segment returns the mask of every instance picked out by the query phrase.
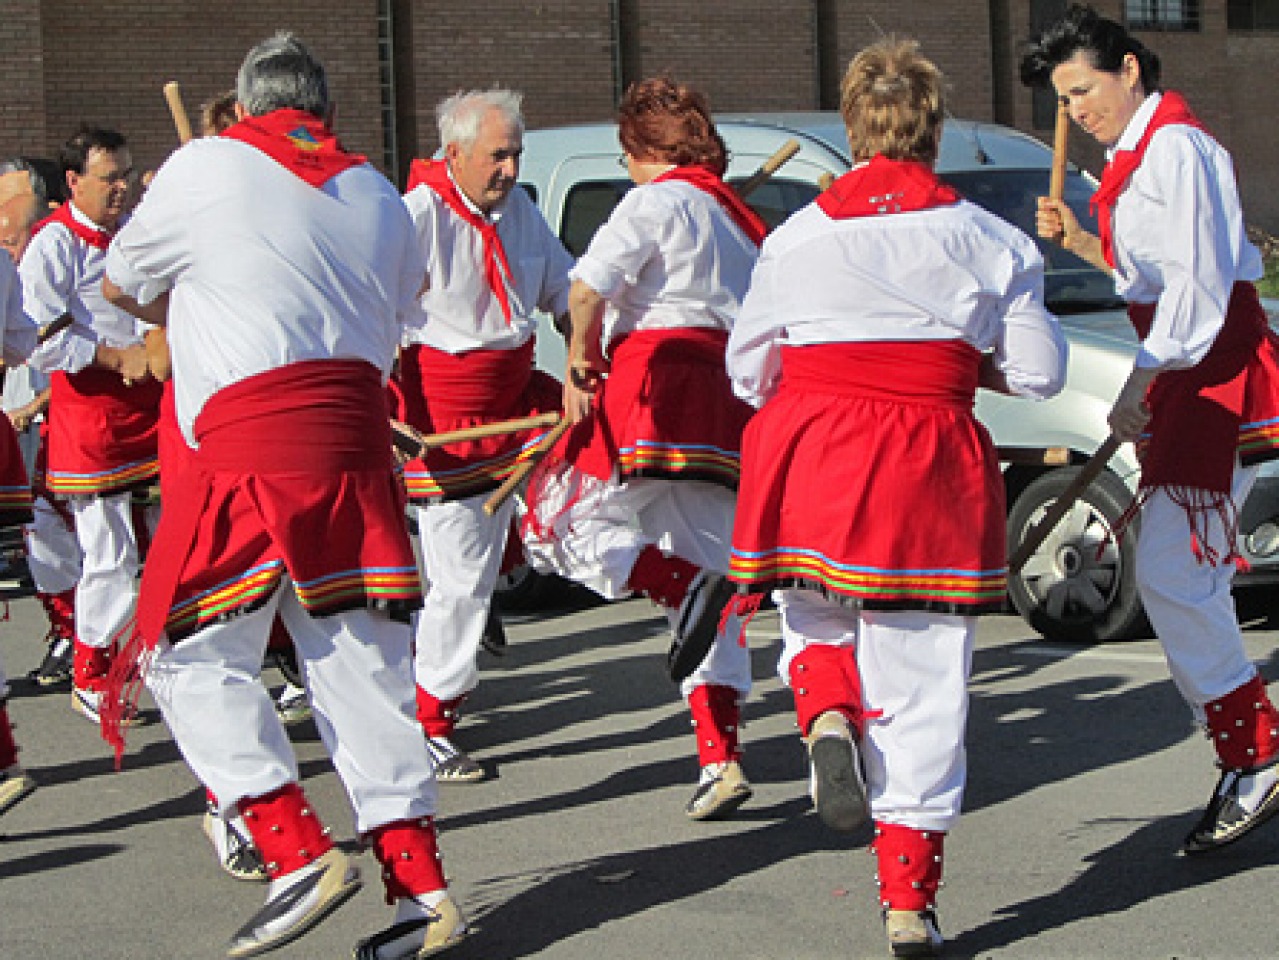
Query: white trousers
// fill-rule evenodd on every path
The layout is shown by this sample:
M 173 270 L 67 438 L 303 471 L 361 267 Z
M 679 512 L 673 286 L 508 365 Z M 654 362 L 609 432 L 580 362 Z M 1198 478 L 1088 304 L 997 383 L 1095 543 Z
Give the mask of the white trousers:
M 33 522 L 25 527 L 25 544 L 28 566 L 37 590 L 49 594 L 60 594 L 72 588 L 79 582 L 81 570 L 81 550 L 73 525 L 69 525 L 60 513 L 42 496 L 37 496 L 33 506 Z
M 1136 551 L 1136 572 L 1140 595 L 1147 614 L 1162 645 L 1175 684 L 1199 721 L 1203 721 L 1203 705 L 1238 688 L 1254 676 L 1257 670 L 1245 652 L 1231 589 L 1235 568 L 1232 563 L 1199 563 L 1191 552 L 1189 526 L 1184 509 L 1172 501 L 1162 489 L 1155 490 L 1143 507 Z M 1243 504 L 1256 478 L 1257 467 L 1235 467 L 1231 496 L 1236 505 Z M 1223 557 L 1230 551 L 1220 519 L 1214 515 L 1208 517 L 1206 542 Z
M 293 640 L 312 703 L 316 726 L 354 807 L 358 834 L 388 823 L 433 815 L 437 807 L 437 789 L 421 729 L 416 720 L 408 627 L 366 609 L 313 619 L 298 601 L 287 576 L 266 605 L 257 611 L 204 629 L 174 645 L 162 644 L 147 675 L 147 684 L 188 764 L 228 813 L 241 798 L 262 796 L 299 779 L 296 757 L 267 690 L 259 678 L 272 620 L 278 611 Z
M 105 647 L 133 616 L 136 599 L 136 578 L 139 571 L 139 554 L 132 518 L 131 496 L 128 492 L 109 496 L 74 496 L 68 500 L 75 522 L 75 530 L 81 553 L 82 570 L 76 593 L 76 638 L 89 647 Z
M 889 612 L 859 610 L 844 607 L 810 590 L 775 591 L 784 642 L 778 672 L 788 686 L 790 662 L 810 643 L 855 647 L 865 710 L 869 713 L 860 747 L 874 819 L 922 830 L 948 831 L 959 816 L 966 777 L 965 727 L 976 618 L 915 611 Z
M 609 600 L 629 595 L 627 583 L 637 557 L 645 547 L 652 544 L 699 567 L 724 574 L 728 569 L 736 498 L 732 492 L 716 484 L 648 478 L 632 478 L 621 484 L 616 479 L 604 483 L 570 468 L 540 492 L 539 513 L 559 514 L 559 502 L 575 498 L 572 505 L 544 538 L 526 534 L 524 544 L 531 566 L 540 572 L 558 574 L 582 584 Z M 684 696 L 703 684 L 729 686 L 746 695 L 751 687 L 749 650 L 737 641 L 737 628 L 720 635 L 701 664 L 680 686 Z M 666 610 L 672 623 L 678 611 Z
M 509 498 L 492 517 L 482 509 L 491 492 L 464 499 L 416 506 L 425 597 L 423 607 L 414 617 L 415 669 L 417 683 L 438 700 L 451 700 L 470 692 L 479 682 L 477 657 L 509 532 L 514 502 Z

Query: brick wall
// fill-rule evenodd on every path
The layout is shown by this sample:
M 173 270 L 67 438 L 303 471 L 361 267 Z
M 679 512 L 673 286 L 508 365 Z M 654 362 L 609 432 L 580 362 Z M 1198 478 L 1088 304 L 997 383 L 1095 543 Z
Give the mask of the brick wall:
M 82 119 L 118 127 L 131 139 L 139 166 L 155 166 L 171 150 L 175 137 L 160 91 L 165 80 L 179 79 L 193 116 L 200 101 L 230 85 L 249 46 L 280 28 L 296 30 L 327 64 L 339 110 L 338 129 L 347 145 L 387 168 L 379 68 L 378 14 L 394 14 L 396 95 L 393 106 L 401 172 L 411 156 L 431 154 L 438 146 L 433 111 L 438 100 L 460 88 L 506 85 L 523 91 L 530 126 L 608 119 L 624 82 L 666 70 L 702 88 L 719 111 L 800 110 L 836 106 L 839 80 L 850 56 L 883 33 L 912 35 L 948 76 L 951 111 L 958 116 L 1008 123 L 1048 139 L 1052 131 L 1032 129 L 1030 93 L 1016 80 L 1017 59 L 1030 30 L 1031 0 L 750 0 L 697 4 L 668 0 L 493 0 L 481 9 L 432 0 L 277 0 L 269 4 L 239 0 L 122 0 L 93 6 L 76 0 L 5 0 L 0 36 L 12 54 L 0 66 L 6 96 L 0 106 L 0 155 L 50 154 Z M 1272 109 L 1256 105 L 1279 86 L 1279 35 L 1226 33 L 1224 0 L 1201 0 L 1203 28 L 1194 33 L 1145 32 L 1140 36 L 1164 58 L 1166 82 L 1182 90 L 1236 157 L 1250 220 L 1279 233 L 1279 166 L 1273 163 Z M 1071 144 L 1071 158 L 1087 169 L 1100 170 L 1102 151 L 1077 134 Z M 1122 16 L 1123 0 L 1093 0 L 1104 15 Z
M 45 108 L 43 92 L 43 52 L 41 21 L 41 3 L 37 0 L 6 0 L 0 22 L 0 48 L 6 52 L 0 63 L 0 133 L 0 158 L 9 158 L 21 155 L 41 156 L 45 147 Z

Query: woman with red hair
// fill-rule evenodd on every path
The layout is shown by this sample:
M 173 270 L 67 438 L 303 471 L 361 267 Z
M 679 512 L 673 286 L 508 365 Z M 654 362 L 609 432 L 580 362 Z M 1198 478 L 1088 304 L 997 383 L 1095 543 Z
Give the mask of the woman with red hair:
M 691 708 L 701 769 L 699 785 L 685 812 L 695 820 L 723 817 L 742 804 L 752 792 L 739 763 L 739 702 L 750 690 L 749 651 L 719 632 L 720 613 L 729 593 L 725 577 L 735 501 L 740 436 L 751 409 L 734 397 L 724 367 L 725 346 L 765 232 L 764 224 L 722 180 L 728 157 L 703 95 L 664 76 L 632 85 L 619 108 L 619 135 L 629 176 L 636 184 L 601 227 L 571 274 L 571 333 L 563 399 L 566 413 L 576 424 L 559 451 L 563 457 L 537 479 L 526 524 L 526 545 L 535 564 L 573 578 L 609 599 L 643 592 L 667 611 L 675 638 L 668 664 Z

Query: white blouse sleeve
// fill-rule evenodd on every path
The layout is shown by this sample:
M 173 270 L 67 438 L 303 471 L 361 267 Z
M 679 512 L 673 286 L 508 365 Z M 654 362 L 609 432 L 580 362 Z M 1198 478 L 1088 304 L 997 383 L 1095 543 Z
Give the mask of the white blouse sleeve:
M 771 255 L 767 239 L 755 268 L 739 314 L 730 333 L 726 355 L 726 365 L 736 396 L 757 408 L 763 405 L 777 389 L 781 374 L 781 346 L 786 337 L 784 302 L 778 298 L 775 281 L 781 270 L 776 257 Z
M 1004 375 L 1010 389 L 1015 395 L 1035 399 L 1046 399 L 1059 393 L 1064 385 L 1068 350 L 1067 343 L 1058 321 L 1045 307 L 1043 299 L 1043 260 L 1037 249 L 1027 239 L 1012 250 L 1015 267 L 1004 301 L 1001 332 L 995 348 L 995 365 Z
M 627 284 L 633 283 L 642 268 L 659 248 L 661 236 L 667 227 L 668 212 L 664 213 L 647 195 L 644 186 L 630 190 L 596 233 L 585 252 L 571 271 L 570 277 L 581 281 L 606 299 L 614 299 Z
M 1144 239 L 1155 241 L 1153 268 L 1163 282 L 1151 330 L 1141 345 L 1137 366 L 1183 368 L 1195 365 L 1207 354 L 1221 329 L 1236 276 L 1236 263 L 1229 230 L 1230 208 L 1238 211 L 1238 200 L 1233 194 L 1233 174 L 1220 170 L 1208 152 L 1214 144 L 1206 138 L 1169 129 L 1152 138 L 1146 162 L 1152 164 L 1150 179 L 1135 176 L 1131 189 L 1148 186 L 1158 193 L 1144 211 L 1146 218 L 1139 228 Z M 1229 175 L 1229 183 L 1223 183 L 1223 174 Z

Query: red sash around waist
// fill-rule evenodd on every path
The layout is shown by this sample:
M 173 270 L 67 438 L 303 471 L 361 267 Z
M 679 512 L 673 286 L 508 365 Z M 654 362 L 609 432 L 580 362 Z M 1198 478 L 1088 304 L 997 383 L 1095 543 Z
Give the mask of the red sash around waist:
M 1238 282 L 1233 289 L 1223 326 L 1205 358 L 1193 368 L 1161 372 L 1147 394 L 1152 416 L 1141 452 L 1143 488 L 1163 486 L 1198 489 L 1223 494 L 1229 493 L 1237 451 L 1248 462 L 1258 462 L 1274 455 L 1273 444 L 1260 444 L 1252 451 L 1241 449 L 1241 432 L 1245 425 L 1272 424 L 1279 415 L 1279 341 L 1269 328 L 1268 319 L 1252 283 Z M 1132 304 L 1128 312 L 1140 338 L 1149 334 L 1156 304 Z
M 170 492 L 143 576 L 137 614 L 139 632 L 146 647 L 153 646 L 163 632 L 177 586 L 194 547 L 199 520 L 209 504 L 216 474 L 289 474 L 320 482 L 351 472 L 392 471 L 390 429 L 380 372 L 364 360 L 302 361 L 242 380 L 213 394 L 196 420 L 194 432 L 199 445 L 189 460 L 183 483 Z M 317 530 L 314 534 L 332 537 L 337 531 Z
M 784 347 L 782 351 L 782 390 L 790 386 L 806 391 L 900 402 L 924 403 L 961 408 L 971 408 L 978 383 L 981 352 L 961 339 L 931 341 L 856 341 Z

